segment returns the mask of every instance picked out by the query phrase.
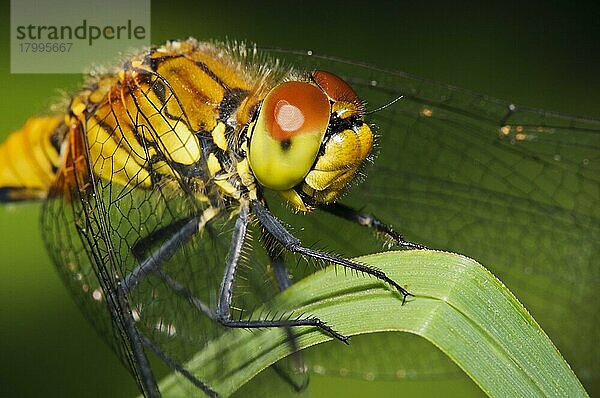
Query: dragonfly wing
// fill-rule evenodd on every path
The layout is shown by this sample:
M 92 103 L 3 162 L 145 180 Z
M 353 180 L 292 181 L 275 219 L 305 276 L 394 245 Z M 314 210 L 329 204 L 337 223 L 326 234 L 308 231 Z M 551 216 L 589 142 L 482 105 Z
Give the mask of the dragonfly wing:
M 127 185 L 101 177 L 91 172 L 89 145 L 85 142 L 78 145 L 77 140 L 86 138 L 70 138 L 65 164 L 50 192 L 42 213 L 43 232 L 47 247 L 62 278 L 85 315 L 97 331 L 115 351 L 147 394 L 147 388 L 142 381 L 142 370 L 134 350 L 136 339 L 128 329 L 128 319 L 133 320 L 135 329 L 175 361 L 182 363 L 201 348 L 211 338 L 222 332 L 210 317 L 210 311 L 215 308 L 226 252 L 230 238 L 229 213 L 218 215 L 212 220 L 210 228 L 197 232 L 188 240 L 179 242 L 173 255 L 161 262 L 161 275 L 153 271 L 141 279 L 119 299 L 120 286 L 144 260 L 152 256 L 186 221 L 199 216 L 207 206 L 184 192 L 175 180 L 140 189 L 140 180 L 134 176 Z M 190 296 L 202 303 L 206 307 L 190 305 Z M 173 290 L 173 283 L 177 283 L 181 291 Z
M 140 370 L 132 349 L 132 336 L 128 335 L 125 321 L 123 307 L 118 302 L 116 275 L 118 258 L 106 248 L 106 243 L 112 243 L 97 224 L 91 224 L 100 214 L 95 204 L 73 197 L 66 199 L 61 189 L 60 195 L 51 194 L 45 203 L 42 215 L 42 223 L 45 241 L 51 256 L 63 280 L 85 316 L 99 334 L 113 349 L 135 378 L 139 385 L 143 387 Z

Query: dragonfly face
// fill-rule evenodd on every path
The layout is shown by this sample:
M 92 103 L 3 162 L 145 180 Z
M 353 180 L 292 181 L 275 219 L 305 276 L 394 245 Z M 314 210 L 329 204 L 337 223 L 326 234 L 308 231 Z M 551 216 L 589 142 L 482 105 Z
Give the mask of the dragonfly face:
M 300 211 L 308 211 L 307 205 L 323 204 L 335 201 L 371 152 L 373 141 L 371 129 L 364 121 L 361 102 L 348 84 L 330 72 L 316 71 L 310 74 L 311 82 L 285 82 L 273 88 L 263 101 L 256 119 L 251 122 L 248 128 L 249 141 L 248 150 L 250 165 L 259 183 L 263 186 L 280 192 L 294 208 Z

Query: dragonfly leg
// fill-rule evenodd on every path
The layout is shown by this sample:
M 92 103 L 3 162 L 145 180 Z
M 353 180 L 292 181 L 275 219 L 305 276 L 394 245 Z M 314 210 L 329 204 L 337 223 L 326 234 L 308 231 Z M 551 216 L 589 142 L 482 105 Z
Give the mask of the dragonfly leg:
M 185 226 L 192 218 L 191 217 L 177 220 L 168 225 L 158 229 L 136 241 L 130 250 L 139 263 L 147 257 L 151 248 L 157 244 L 162 242 L 173 236 Z
M 343 342 L 347 343 L 348 338 L 338 333 L 318 318 L 314 317 L 306 318 L 284 319 L 244 320 L 236 320 L 231 318 L 231 309 L 233 289 L 236 273 L 238 263 L 241 257 L 247 231 L 249 211 L 249 206 L 247 202 L 243 202 L 234 228 L 230 250 L 227 259 L 226 267 L 221 287 L 216 313 L 216 318 L 218 322 L 227 327 L 248 329 L 255 328 L 285 327 L 306 326 L 313 326 L 318 328 L 338 339 Z
M 176 250 L 185 242 L 189 240 L 194 234 L 198 232 L 201 221 L 201 217 L 194 217 L 188 221 L 163 244 L 124 278 L 121 285 L 125 292 L 129 291 L 142 279 L 147 275 L 156 270 L 166 260 L 171 257 Z
M 290 327 L 285 328 L 288 339 L 289 346 L 292 353 L 293 366 L 302 373 L 303 377 L 302 382 L 297 382 L 287 370 L 275 363 L 270 366 L 277 374 L 281 378 L 297 392 L 305 390 L 308 385 L 309 380 L 306 371 L 306 366 L 302 352 L 298 350 L 298 346 L 297 341 Z M 266 244 L 266 248 L 279 290 L 283 291 L 290 287 L 292 284 L 281 250 L 273 245 Z M 268 236 L 263 236 L 267 233 L 263 229 L 262 233 L 264 242 L 268 240 Z
M 211 319 L 214 319 L 214 313 L 206 303 L 197 297 L 192 294 L 186 287 L 175 279 L 159 268 L 155 272 L 166 285 L 170 288 L 177 294 L 182 297 L 195 308 L 202 313 Z
M 288 271 L 283 258 L 283 253 L 277 251 L 277 249 L 272 245 L 267 245 L 267 250 L 271 265 L 279 290 L 283 291 L 290 287 L 292 284 Z
M 195 219 L 181 219 L 155 231 L 151 234 L 137 241 L 132 248 L 131 251 L 139 264 L 150 263 L 153 257 L 159 259 L 158 253 L 164 253 L 169 250 L 162 246 L 169 246 L 171 239 L 169 239 L 147 258 L 145 258 L 147 248 L 170 237 L 173 238 L 189 223 Z M 160 262 L 156 262 L 151 267 L 153 272 L 169 287 L 177 294 L 184 298 L 195 308 L 210 318 L 214 320 L 214 313 L 207 304 L 195 296 L 182 284 L 172 277 L 160 267 Z M 179 235 L 180 240 L 179 245 L 183 244 L 195 234 L 185 234 Z M 163 256 L 159 261 L 166 261 L 169 256 Z M 194 232 L 192 227 L 190 232 Z M 195 221 L 192 226 L 196 225 Z M 209 227 L 208 223 L 205 227 Z
M 403 296 L 403 305 L 407 297 L 413 295 L 389 277 L 382 271 L 374 267 L 354 261 L 343 258 L 324 252 L 319 251 L 302 246 L 301 242 L 289 232 L 263 204 L 258 201 L 253 201 L 252 204 L 254 213 L 261 224 L 269 234 L 287 250 L 323 261 L 343 266 L 343 267 L 370 275 L 389 284 L 398 290 Z
M 178 372 L 194 385 L 206 393 L 210 397 L 219 397 L 218 393 L 208 386 L 208 385 L 197 378 L 175 360 L 168 355 L 157 346 L 149 339 L 145 336 L 140 334 L 140 339 L 143 345 L 151 351 L 155 353 L 165 364 L 173 370 Z
M 354 222 L 383 234 L 388 237 L 397 245 L 403 247 L 407 247 L 417 249 L 426 249 L 426 247 L 420 244 L 411 242 L 405 240 L 402 235 L 397 232 L 390 226 L 384 223 L 375 217 L 367 213 L 362 212 L 353 208 L 340 203 L 333 203 L 331 204 L 319 206 L 320 209 L 341 218 Z

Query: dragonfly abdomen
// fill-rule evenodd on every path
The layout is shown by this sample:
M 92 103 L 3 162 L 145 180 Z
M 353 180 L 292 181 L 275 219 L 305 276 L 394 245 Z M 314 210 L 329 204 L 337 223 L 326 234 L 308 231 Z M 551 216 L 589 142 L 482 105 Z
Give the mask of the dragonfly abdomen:
M 61 147 L 66 131 L 63 115 L 31 117 L 22 128 L 12 133 L 7 140 L 0 145 L 0 201 L 38 200 L 46 197 L 61 162 Z

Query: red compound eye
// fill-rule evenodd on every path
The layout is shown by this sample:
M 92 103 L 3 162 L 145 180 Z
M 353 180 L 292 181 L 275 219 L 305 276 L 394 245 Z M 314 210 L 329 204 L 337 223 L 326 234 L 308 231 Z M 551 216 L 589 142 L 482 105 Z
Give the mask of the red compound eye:
M 341 101 L 355 104 L 359 104 L 360 101 L 352 88 L 342 79 L 330 72 L 319 70 L 312 72 L 312 77 L 319 86 L 327 95 L 331 99 L 335 101 Z
M 319 132 L 324 132 L 328 125 L 330 114 L 330 104 L 321 90 L 313 85 L 302 82 L 287 82 L 279 85 L 270 92 L 264 102 L 261 111 L 265 116 L 265 127 L 271 137 L 280 141 L 288 139 L 301 134 Z

